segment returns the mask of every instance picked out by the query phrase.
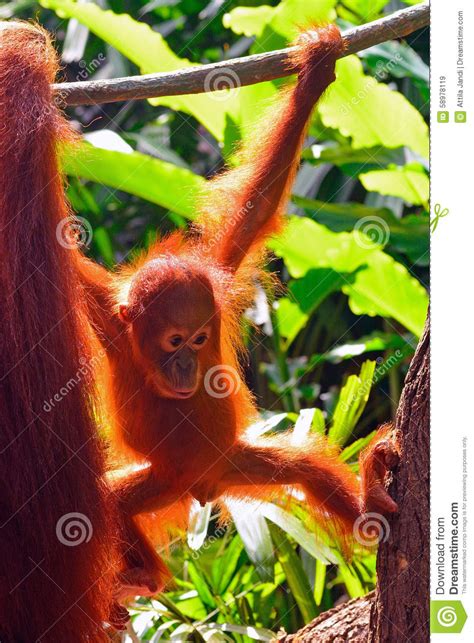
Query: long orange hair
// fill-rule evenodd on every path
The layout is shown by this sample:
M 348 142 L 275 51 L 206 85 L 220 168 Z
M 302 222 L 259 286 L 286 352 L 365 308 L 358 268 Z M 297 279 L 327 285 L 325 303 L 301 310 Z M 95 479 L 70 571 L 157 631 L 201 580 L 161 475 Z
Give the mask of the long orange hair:
M 0 420 L 0 552 L 0 638 L 2 642 L 59 641 L 107 641 L 103 626 L 110 609 L 115 568 L 110 503 L 103 483 L 104 461 L 94 421 L 92 386 L 88 370 L 90 341 L 82 294 L 74 267 L 76 249 L 72 247 L 63 231 L 69 214 L 57 160 L 57 145 L 70 135 L 67 124 L 53 103 L 50 86 L 58 70 L 57 57 L 46 32 L 25 22 L 0 23 Z

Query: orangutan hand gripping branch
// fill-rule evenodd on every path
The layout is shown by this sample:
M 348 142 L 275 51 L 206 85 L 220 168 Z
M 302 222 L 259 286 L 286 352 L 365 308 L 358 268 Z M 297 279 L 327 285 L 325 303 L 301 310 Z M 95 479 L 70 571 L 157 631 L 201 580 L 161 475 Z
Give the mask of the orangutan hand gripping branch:
M 345 46 L 337 28 L 331 25 L 307 32 L 301 37 L 297 61 L 299 70 L 297 86 L 281 94 L 276 104 L 240 152 L 238 167 L 212 179 L 201 205 L 198 233 L 188 237 L 179 232 L 161 241 L 134 264 L 112 274 L 84 259 L 81 264 L 82 278 L 91 295 L 91 315 L 97 332 L 106 349 L 112 374 L 109 397 L 113 400 L 116 438 L 143 468 L 114 483 L 131 548 L 125 557 L 120 595 L 156 592 L 163 579 L 163 566 L 139 525 L 139 517 L 154 513 L 157 530 L 167 521 L 185 523 L 193 497 L 203 503 L 223 495 L 248 498 L 267 498 L 289 485 L 302 488 L 318 522 L 338 535 L 341 542 L 348 544 L 356 519 L 367 510 L 383 514 L 397 510 L 384 488 L 385 473 L 396 461 L 396 451 L 382 430 L 361 459 L 361 482 L 338 457 L 337 450 L 322 439 L 309 438 L 303 446 L 292 446 L 288 437 L 249 443 L 242 434 L 257 415 L 252 397 L 240 374 L 239 357 L 243 350 L 239 324 L 243 310 L 252 303 L 255 278 L 262 266 L 266 239 L 281 229 L 283 214 L 296 171 L 310 115 L 315 104 L 334 79 L 335 61 Z M 219 391 L 213 389 L 213 381 L 219 383 Z
M 50 86 L 56 70 L 56 59 L 44 33 L 29 25 L 10 23 L 0 34 L 0 100 L 2 136 L 11 136 L 1 155 L 1 222 L 11 234 L 2 237 L 2 308 L 5 312 L 0 341 L 9 388 L 0 398 L 6 440 L 16 440 L 23 453 L 11 465 L 20 470 L 28 454 L 28 472 L 18 502 L 42 481 L 44 464 L 61 457 L 59 442 L 54 451 L 38 430 L 30 443 L 16 434 L 28 421 L 17 409 L 31 409 L 31 420 L 51 391 L 61 386 L 64 374 L 53 365 L 43 379 L 45 387 L 32 399 L 33 381 L 43 370 L 39 345 L 51 330 L 48 350 L 73 376 L 81 352 L 98 350 L 85 324 L 86 314 L 107 355 L 109 374 L 104 396 L 111 409 L 110 422 L 117 443 L 139 468 L 112 481 L 108 504 L 103 497 L 101 455 L 95 443 L 90 410 L 91 391 L 70 393 L 54 417 L 54 428 L 75 451 L 84 448 L 89 473 L 73 470 L 42 506 L 45 517 L 38 514 L 42 551 L 54 531 L 58 511 L 64 511 L 72 500 L 88 505 L 87 515 L 94 517 L 94 544 L 75 554 L 74 567 L 62 570 L 61 579 L 77 599 L 68 614 L 66 600 L 58 593 L 46 607 L 37 601 L 31 624 L 11 622 L 4 640 L 35 640 L 57 611 L 65 612 L 79 640 L 100 640 L 101 626 L 111 602 L 111 568 L 115 571 L 117 600 L 136 593 L 153 594 L 163 585 L 167 572 L 152 543 L 156 533 L 170 525 L 185 525 L 193 498 L 203 503 L 225 495 L 240 498 L 269 498 L 284 494 L 289 486 L 302 489 L 317 522 L 338 536 L 344 546 L 350 541 L 354 522 L 368 510 L 382 514 L 397 510 L 384 488 L 384 477 L 398 457 L 387 430 L 380 432 L 360 459 L 360 481 L 323 438 L 309 437 L 304 445 L 294 446 L 287 436 L 247 442 L 243 432 L 257 416 L 256 406 L 240 372 L 239 359 L 244 350 L 240 330 L 241 314 L 253 302 L 255 281 L 262 273 L 265 241 L 282 228 L 284 213 L 312 109 L 335 77 L 334 66 L 345 45 L 336 26 L 320 27 L 301 36 L 296 62 L 299 71 L 297 85 L 281 93 L 277 103 L 240 152 L 238 167 L 210 180 L 195 232 L 187 237 L 180 232 L 160 241 L 137 261 L 113 274 L 74 251 L 63 251 L 54 237 L 57 224 L 68 215 L 54 148 L 66 133 L 65 123 L 52 105 Z M 123 526 L 121 561 L 118 566 L 108 554 L 115 541 L 106 510 L 117 502 Z M 27 572 L 19 551 L 0 570 L 0 577 L 16 582 Z M 26 270 L 29 261 L 41 266 L 59 294 L 45 287 L 35 270 Z M 8 369 L 23 359 L 22 343 L 32 350 L 24 367 L 10 375 Z M 110 619 L 120 628 L 126 616 L 118 607 Z M 56 626 L 52 640 L 66 640 L 67 629 Z M 25 240 L 19 223 L 27 216 L 32 226 Z M 5 536 L 7 544 L 15 540 L 16 522 Z M 15 610 L 7 601 L 4 622 Z M 58 558 L 49 573 L 57 571 L 62 559 Z

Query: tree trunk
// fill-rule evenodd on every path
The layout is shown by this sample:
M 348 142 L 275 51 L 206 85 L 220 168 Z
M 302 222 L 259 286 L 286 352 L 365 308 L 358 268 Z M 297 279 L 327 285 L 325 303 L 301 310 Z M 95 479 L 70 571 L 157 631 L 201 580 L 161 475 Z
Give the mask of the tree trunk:
M 377 590 L 363 598 L 350 601 L 320 615 L 294 635 L 280 634 L 278 641 L 286 643 L 316 641 L 320 643 L 387 643 L 402 640 L 424 643 L 429 641 L 429 410 L 430 373 L 429 350 L 429 318 L 406 378 L 397 413 L 396 422 L 401 448 L 401 458 L 389 489 L 391 495 L 399 504 L 399 513 L 388 519 L 390 535 L 387 541 L 379 546 L 377 561 Z
M 288 635 L 283 632 L 278 638 L 278 642 L 291 643 L 306 643 L 317 641 L 321 643 L 341 643 L 348 641 L 355 643 L 367 643 L 370 615 L 370 609 L 374 599 L 374 591 L 367 596 L 349 601 L 321 614 L 295 634 Z
M 429 419 L 430 370 L 429 353 L 429 318 L 408 373 L 397 412 L 396 425 L 400 433 L 401 449 L 401 461 L 390 487 L 390 493 L 399 504 L 399 513 L 389 520 L 390 538 L 379 546 L 377 562 L 378 581 L 375 600 L 372 606 L 368 642 L 373 643 L 400 640 L 401 633 L 407 640 L 422 643 L 429 641 L 429 522 L 430 518 L 429 489 L 429 432 L 430 428 Z

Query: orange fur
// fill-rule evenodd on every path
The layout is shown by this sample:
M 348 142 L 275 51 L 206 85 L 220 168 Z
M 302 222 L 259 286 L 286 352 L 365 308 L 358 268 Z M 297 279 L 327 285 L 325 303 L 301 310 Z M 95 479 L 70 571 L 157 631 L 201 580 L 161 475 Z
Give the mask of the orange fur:
M 95 393 L 87 366 L 92 358 L 91 339 L 82 289 L 75 270 L 76 250 L 61 245 L 58 230 L 69 214 L 57 162 L 57 145 L 71 136 L 66 122 L 53 104 L 50 86 L 58 70 L 57 57 L 46 32 L 25 22 L 0 23 L 0 354 L 0 440 L 2 497 L 0 504 L 0 637 L 3 643 L 25 641 L 107 641 L 103 627 L 111 607 L 116 565 L 113 504 L 103 481 L 104 459 L 95 426 L 93 408 Z M 83 514 L 83 543 L 68 547 L 75 534 L 67 532 L 68 514 Z
M 84 259 L 77 264 L 89 294 L 91 320 L 106 350 L 112 375 L 107 396 L 113 407 L 113 433 L 117 444 L 142 468 L 113 482 L 123 516 L 136 544 L 132 556 L 125 556 L 124 584 L 135 590 L 137 577 L 148 593 L 163 572 L 140 528 L 141 516 L 156 517 L 154 531 L 166 531 L 168 525 L 185 522 L 192 497 L 203 503 L 221 496 L 268 498 L 293 486 L 302 489 L 317 520 L 347 546 L 356 520 L 377 494 L 378 510 L 393 510 L 393 503 L 383 489 L 382 452 L 378 454 L 375 469 L 370 453 L 363 462 L 364 487 L 323 438 L 309 438 L 304 445 L 293 446 L 288 436 L 250 443 L 243 434 L 258 413 L 241 371 L 240 358 L 244 351 L 240 329 L 241 312 L 253 302 L 255 279 L 262 267 L 265 240 L 280 229 L 285 205 L 293 181 L 312 108 L 333 80 L 335 62 L 344 45 L 336 26 L 326 26 L 301 41 L 297 86 L 283 93 L 261 128 L 260 135 L 251 138 L 240 154 L 240 166 L 210 182 L 203 203 L 198 235 L 187 237 L 179 232 L 159 242 L 146 254 L 114 275 Z

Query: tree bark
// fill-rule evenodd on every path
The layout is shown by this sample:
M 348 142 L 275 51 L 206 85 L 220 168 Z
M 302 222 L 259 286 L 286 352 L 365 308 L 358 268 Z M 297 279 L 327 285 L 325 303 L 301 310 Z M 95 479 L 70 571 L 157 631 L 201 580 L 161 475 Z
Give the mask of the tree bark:
M 274 51 L 169 72 L 122 78 L 54 84 L 53 88 L 58 103 L 62 106 L 97 104 L 119 101 L 203 93 L 212 90 L 209 86 L 220 79 L 225 86 L 235 88 L 291 75 L 298 70 L 288 62 L 292 48 L 285 49 Z M 346 56 L 389 40 L 403 37 L 429 24 L 430 16 L 429 2 L 425 2 L 411 7 L 407 7 L 373 22 L 356 27 L 343 33 L 347 47 L 341 56 Z
M 396 423 L 401 449 L 400 463 L 394 473 L 389 492 L 399 505 L 399 512 L 388 520 L 390 535 L 386 542 L 380 544 L 377 559 L 377 590 L 368 596 L 345 603 L 320 615 L 294 635 L 280 634 L 277 640 L 281 643 L 316 641 L 322 643 L 340 643 L 347 641 L 354 643 L 390 643 L 394 641 L 408 641 L 416 643 L 429 642 L 429 428 L 429 394 L 430 388 L 429 335 L 429 317 L 405 381 L 397 413 Z
M 389 641 L 406 640 L 422 643 L 429 641 L 429 532 L 430 510 L 429 485 L 430 459 L 429 446 L 430 414 L 429 404 L 430 384 L 429 318 L 408 373 L 397 412 L 396 426 L 400 433 L 401 451 L 401 460 L 390 487 L 390 493 L 399 504 L 399 513 L 389 520 L 390 538 L 379 546 L 377 562 L 378 581 L 375 600 L 372 606 L 368 641 L 374 643 Z
M 287 635 L 284 631 L 277 638 L 279 643 L 302 643 L 318 641 L 318 643 L 342 643 L 348 641 L 355 643 L 367 643 L 370 618 L 370 611 L 374 598 L 374 591 L 366 596 L 342 604 L 321 614 L 295 634 Z

